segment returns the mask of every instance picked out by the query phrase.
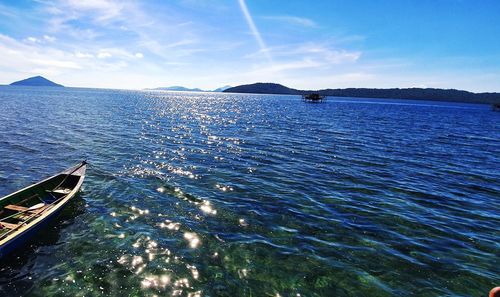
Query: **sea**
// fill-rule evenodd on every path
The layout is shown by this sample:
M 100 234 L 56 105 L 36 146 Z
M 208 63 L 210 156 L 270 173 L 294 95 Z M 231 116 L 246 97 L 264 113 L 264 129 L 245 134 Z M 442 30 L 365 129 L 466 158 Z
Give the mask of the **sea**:
M 0 86 L 0 197 L 61 171 L 85 159 L 89 165 L 82 190 L 56 219 L 27 245 L 0 261 L 0 296 L 431 296 L 487 296 L 490 289 L 500 284 L 500 115 L 487 105 L 390 99 L 330 98 L 319 104 L 302 103 L 300 96 L 119 90 L 72 88 Z

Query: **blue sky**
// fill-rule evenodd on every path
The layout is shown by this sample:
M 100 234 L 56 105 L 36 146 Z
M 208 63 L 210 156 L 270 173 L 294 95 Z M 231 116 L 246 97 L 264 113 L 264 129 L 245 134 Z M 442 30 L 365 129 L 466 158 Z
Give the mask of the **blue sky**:
M 0 1 L 0 85 L 34 75 L 41 75 L 68 86 L 138 89 L 174 85 L 212 89 L 222 86 L 258 82 L 277 82 L 291 87 L 307 89 L 349 87 L 431 87 L 464 89 L 474 91 L 500 91 L 500 0 L 377 0 L 365 1 L 331 0 L 327 1 L 211 0 L 131 1 L 65 0 L 45 1 L 22 1 Z

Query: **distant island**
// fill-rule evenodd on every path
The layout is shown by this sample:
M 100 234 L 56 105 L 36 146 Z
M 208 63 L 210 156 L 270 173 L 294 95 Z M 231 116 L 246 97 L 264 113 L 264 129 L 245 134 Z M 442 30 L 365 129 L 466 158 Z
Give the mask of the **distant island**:
M 212 91 L 215 92 L 223 92 L 228 89 L 232 87 L 228 85 L 221 87 L 214 90 Z
M 170 87 L 163 87 L 155 88 L 155 90 L 159 90 L 174 91 L 191 92 L 202 92 L 204 91 L 198 88 L 188 88 L 181 86 L 172 86 Z
M 152 90 L 161 90 L 172 91 L 191 92 L 222 92 L 231 87 L 231 86 L 226 85 L 228 86 L 221 87 L 214 90 L 204 90 L 197 88 L 189 88 L 181 86 L 177 86 L 163 87 L 155 88 Z
M 500 93 L 474 93 L 466 91 L 453 89 L 421 88 L 394 88 L 386 89 L 364 88 L 328 89 L 314 90 L 301 90 L 289 88 L 280 84 L 272 83 L 253 83 L 255 84 L 242 85 L 226 89 L 224 92 L 233 93 L 277 94 L 296 95 L 302 95 L 312 93 L 317 93 L 321 95 L 339 97 L 377 98 L 390 99 L 400 99 L 423 100 L 444 101 L 491 104 L 496 103 L 500 103 Z
M 44 86 L 59 87 L 63 87 L 63 85 L 58 84 L 51 81 L 41 76 L 34 76 L 36 77 L 31 77 L 26 79 L 14 82 L 9 85 L 14 86 Z

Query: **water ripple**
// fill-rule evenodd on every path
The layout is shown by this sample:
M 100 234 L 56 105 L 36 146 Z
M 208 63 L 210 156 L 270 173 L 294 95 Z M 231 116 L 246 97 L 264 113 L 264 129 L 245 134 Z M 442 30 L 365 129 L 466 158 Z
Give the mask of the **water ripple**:
M 500 270 L 496 264 L 499 252 L 500 208 L 500 152 L 498 115 L 479 105 L 388 100 L 331 99 L 326 104 L 308 105 L 293 96 L 277 96 L 76 89 L 44 89 L 0 87 L 0 107 L 4 112 L 0 120 L 0 195 L 9 193 L 83 158 L 88 158 L 91 164 L 83 191 L 61 217 L 30 246 L 16 255 L 16 260 L 0 265 L 0 295 L 82 295 L 277 296 L 393 296 L 410 295 L 433 296 L 482 296 L 499 281 Z

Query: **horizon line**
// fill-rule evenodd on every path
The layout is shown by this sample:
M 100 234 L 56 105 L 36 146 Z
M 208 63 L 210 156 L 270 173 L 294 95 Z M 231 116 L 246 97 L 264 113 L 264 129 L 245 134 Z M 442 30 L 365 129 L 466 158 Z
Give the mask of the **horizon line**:
M 229 87 L 228 89 L 242 86 L 246 86 L 258 84 L 273 84 L 282 86 L 291 89 L 299 91 L 307 91 L 314 92 L 328 90 L 336 90 L 359 89 L 387 90 L 396 89 L 409 89 L 448 90 L 461 91 L 476 94 L 500 94 L 500 91 L 482 91 L 480 92 L 454 88 L 434 87 L 421 87 L 417 86 L 407 87 L 389 87 L 385 88 L 379 87 L 330 87 L 315 89 L 301 89 L 290 87 L 281 83 L 271 82 L 256 82 L 252 83 L 244 83 Z M 60 84 L 65 88 L 97 89 L 108 90 L 118 90 L 141 91 L 154 91 L 177 92 L 216 92 L 213 90 L 220 88 L 220 87 L 212 89 L 203 89 L 196 87 L 188 87 L 176 85 L 161 87 L 128 88 L 106 87 L 80 86 L 68 86 Z M 0 84 L 0 86 L 19 87 L 54 87 L 59 88 L 56 86 L 42 86 L 12 85 L 13 82 L 9 84 Z M 163 90 L 160 88 L 169 88 L 171 87 L 183 87 L 189 89 L 193 89 L 197 88 L 201 91 L 181 90 Z M 35 77 L 44 77 L 40 75 L 34 76 Z

